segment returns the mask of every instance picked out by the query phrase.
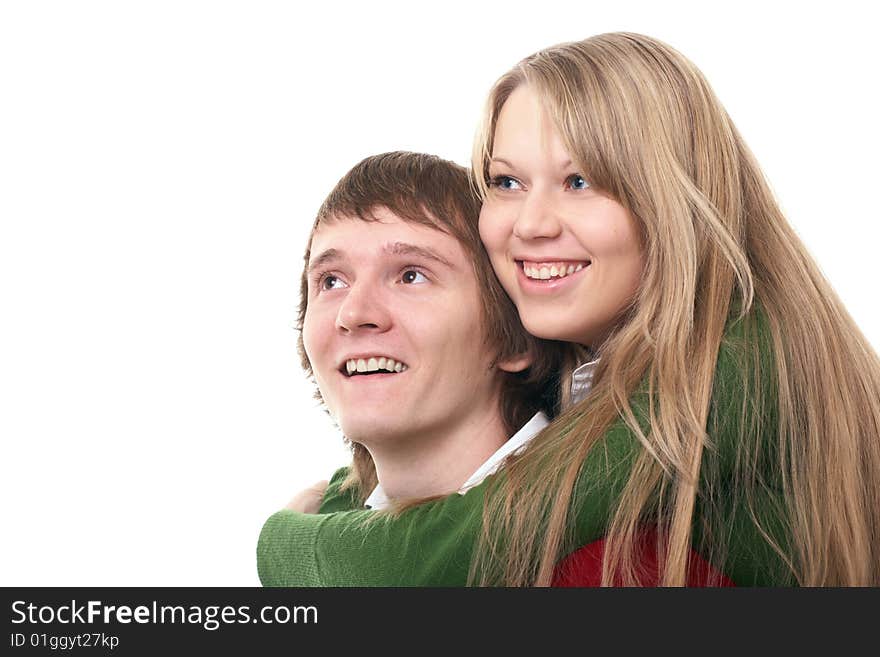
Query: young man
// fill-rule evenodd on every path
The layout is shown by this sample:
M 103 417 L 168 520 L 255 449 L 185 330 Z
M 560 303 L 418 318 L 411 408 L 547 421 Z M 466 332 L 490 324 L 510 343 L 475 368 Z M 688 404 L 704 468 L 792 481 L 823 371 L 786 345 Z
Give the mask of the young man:
M 432 156 L 410 153 L 390 153 L 365 159 L 342 178 L 321 207 L 309 241 L 301 282 L 300 351 L 306 371 L 314 376 L 321 398 L 354 449 L 353 467 L 337 472 L 320 511 L 360 508 L 385 509 L 394 500 L 412 500 L 467 490 L 497 468 L 501 461 L 545 426 L 555 398 L 555 378 L 565 353 L 560 345 L 539 344 L 521 328 L 516 311 L 497 281 L 476 233 L 479 207 L 465 168 Z M 295 498 L 289 507 L 302 511 L 315 511 L 320 485 Z

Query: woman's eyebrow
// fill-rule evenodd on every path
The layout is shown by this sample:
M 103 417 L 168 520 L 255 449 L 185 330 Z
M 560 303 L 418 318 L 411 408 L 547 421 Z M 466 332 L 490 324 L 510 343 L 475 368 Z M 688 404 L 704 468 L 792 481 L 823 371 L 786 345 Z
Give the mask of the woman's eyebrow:
M 435 261 L 449 268 L 456 268 L 449 260 L 441 255 L 436 251 L 427 247 L 418 246 L 413 244 L 402 242 L 395 242 L 384 245 L 383 252 L 389 255 L 408 256 L 413 256 Z
M 503 158 L 499 157 L 494 157 L 490 159 L 489 164 L 502 164 L 515 169 L 516 167 L 509 161 Z M 572 166 L 573 162 L 570 158 L 563 161 L 559 162 L 557 166 L 563 169 Z
M 489 164 L 502 164 L 506 166 L 512 168 L 516 168 L 509 161 L 503 158 L 498 157 L 494 157 L 490 160 Z

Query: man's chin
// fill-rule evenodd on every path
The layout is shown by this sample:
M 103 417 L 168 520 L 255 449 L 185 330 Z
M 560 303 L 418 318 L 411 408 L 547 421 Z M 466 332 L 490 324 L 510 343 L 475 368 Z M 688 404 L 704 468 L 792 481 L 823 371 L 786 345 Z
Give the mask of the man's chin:
M 343 433 L 349 441 L 361 444 L 368 448 L 373 445 L 387 444 L 400 439 L 404 432 L 400 421 L 396 421 L 389 418 L 389 414 L 381 414 L 369 417 L 361 416 L 356 419 L 347 419 L 338 423 Z

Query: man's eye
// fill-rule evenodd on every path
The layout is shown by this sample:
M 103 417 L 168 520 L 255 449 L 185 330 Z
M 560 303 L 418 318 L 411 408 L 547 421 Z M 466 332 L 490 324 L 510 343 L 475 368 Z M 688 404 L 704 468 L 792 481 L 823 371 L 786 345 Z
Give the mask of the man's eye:
M 489 187 L 493 187 L 505 190 L 517 190 L 521 188 L 520 184 L 516 179 L 509 176 L 502 175 L 489 179 Z
M 333 275 L 325 275 L 320 282 L 320 290 L 329 290 L 334 289 L 341 288 L 345 286 L 344 282 L 338 277 Z
M 567 180 L 568 184 L 571 189 L 578 190 L 586 189 L 590 187 L 590 185 L 581 175 L 577 174 L 572 174 Z
M 414 284 L 427 282 L 428 280 L 424 274 L 417 270 L 409 269 L 404 271 L 401 277 L 401 281 L 406 284 Z

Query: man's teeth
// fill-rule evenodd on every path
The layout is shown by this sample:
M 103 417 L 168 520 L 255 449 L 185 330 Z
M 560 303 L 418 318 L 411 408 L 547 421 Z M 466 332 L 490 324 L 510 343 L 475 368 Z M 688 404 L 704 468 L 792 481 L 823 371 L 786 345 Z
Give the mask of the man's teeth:
M 406 365 L 391 358 L 383 357 L 378 358 L 372 357 L 368 359 L 351 359 L 346 362 L 346 369 L 349 376 L 355 373 L 366 373 L 379 371 L 381 370 L 390 372 L 399 373 L 408 369 Z
M 538 265 L 532 265 L 524 264 L 523 269 L 526 276 L 531 279 L 544 280 L 548 280 L 551 278 L 562 278 L 573 274 L 584 268 L 584 263 L 573 264 L 557 263 L 558 264 Z

